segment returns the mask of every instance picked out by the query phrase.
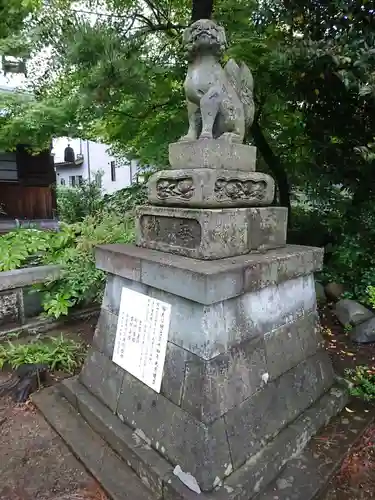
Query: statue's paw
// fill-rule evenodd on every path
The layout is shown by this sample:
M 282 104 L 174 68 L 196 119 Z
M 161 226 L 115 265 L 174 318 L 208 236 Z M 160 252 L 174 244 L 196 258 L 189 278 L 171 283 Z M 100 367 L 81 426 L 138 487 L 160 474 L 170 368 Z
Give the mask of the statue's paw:
M 183 136 L 177 141 L 180 142 L 189 142 L 197 140 L 197 137 L 193 135 L 187 134 Z
M 212 133 L 207 132 L 203 132 L 200 136 L 199 138 L 200 140 L 203 139 L 213 139 L 213 137 Z

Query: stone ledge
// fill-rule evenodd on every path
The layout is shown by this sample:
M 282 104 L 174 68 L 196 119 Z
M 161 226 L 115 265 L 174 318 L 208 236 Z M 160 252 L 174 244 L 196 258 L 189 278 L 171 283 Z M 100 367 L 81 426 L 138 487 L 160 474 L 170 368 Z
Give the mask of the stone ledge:
M 44 282 L 49 279 L 53 280 L 59 278 L 61 271 L 61 266 L 57 265 L 49 265 L 45 266 L 41 266 L 31 267 L 9 271 L 0 272 L 0 290 L 9 290 Z
M 173 466 L 154 450 L 140 437 L 113 415 L 109 410 L 87 391 L 74 378 L 65 381 L 59 386 L 65 397 L 61 396 L 56 388 L 49 388 L 33 395 L 33 401 L 48 421 L 114 500 L 234 500 L 253 499 L 259 489 L 257 500 L 270 500 L 274 498 L 267 487 L 278 476 L 278 472 L 284 464 L 292 464 L 299 459 L 298 452 L 305 454 L 302 449 L 319 428 L 327 423 L 329 419 L 340 411 L 346 402 L 346 394 L 341 390 L 334 388 L 327 393 L 301 417 L 282 433 L 261 453 L 255 456 L 243 467 L 229 476 L 215 491 L 198 495 L 187 488 L 173 475 Z M 355 422 L 356 433 L 347 433 L 347 441 L 351 444 L 358 436 L 359 428 L 363 430 L 367 421 Z M 295 496 L 297 489 L 288 489 L 289 498 L 312 500 L 312 495 Z M 110 463 L 112 467 L 103 468 L 103 458 L 110 455 L 112 459 Z M 258 469 L 262 465 L 260 474 L 254 476 L 252 471 Z M 344 414 L 349 420 L 353 420 L 352 415 Z M 306 472 L 298 470 L 304 479 Z M 311 442 L 306 449 L 307 454 L 311 448 Z M 286 500 L 286 496 L 279 496 L 280 500 Z M 319 490 L 325 485 L 320 482 Z M 298 455 L 295 459 L 289 459 L 294 455 Z M 160 496 L 160 486 L 162 486 L 162 496 Z M 125 484 L 125 479 L 130 482 Z
M 101 245 L 96 248 L 96 259 L 97 267 L 105 272 L 120 276 L 179 296 L 206 305 L 212 304 L 272 285 L 276 285 L 282 282 L 304 275 L 308 275 L 321 269 L 323 262 L 323 249 L 291 245 L 286 247 L 261 253 L 250 253 L 245 255 L 213 261 L 203 261 L 154 250 L 138 247 L 134 245 L 114 244 L 115 245 Z
M 62 398 L 60 393 L 54 388 L 49 388 L 34 394 L 32 400 L 43 415 L 61 437 L 77 458 L 81 460 L 90 473 L 96 478 L 113 500 L 154 500 L 161 497 L 154 496 L 151 491 L 143 485 L 135 473 L 107 444 L 66 400 Z

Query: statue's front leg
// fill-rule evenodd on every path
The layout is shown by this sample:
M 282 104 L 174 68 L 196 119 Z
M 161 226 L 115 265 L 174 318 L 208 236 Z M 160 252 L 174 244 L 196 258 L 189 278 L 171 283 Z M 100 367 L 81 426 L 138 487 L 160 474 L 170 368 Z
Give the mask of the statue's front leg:
M 200 107 L 202 119 L 202 131 L 200 137 L 201 139 L 206 138 L 213 138 L 213 128 L 215 120 L 219 111 L 220 106 L 222 101 L 222 93 L 220 87 L 211 87 L 209 91 L 201 98 L 200 103 Z
M 199 119 L 199 106 L 194 103 L 187 101 L 188 114 L 189 128 L 187 134 L 180 138 L 180 141 L 188 141 L 197 140 L 199 133 L 198 127 Z

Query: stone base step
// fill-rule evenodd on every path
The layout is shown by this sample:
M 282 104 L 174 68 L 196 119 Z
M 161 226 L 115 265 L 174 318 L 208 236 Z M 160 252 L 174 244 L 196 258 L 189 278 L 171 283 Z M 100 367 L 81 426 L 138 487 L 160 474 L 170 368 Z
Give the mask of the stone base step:
M 89 425 L 82 417 L 67 401 L 56 388 L 49 388 L 33 395 L 33 402 L 42 413 L 47 420 L 77 457 L 102 486 L 113 500 L 153 500 L 154 498 L 150 490 L 143 485 L 132 470 L 108 445 Z
M 33 401 L 53 427 L 114 500 L 160 499 L 168 500 L 248 500 L 255 497 L 260 500 L 273 499 L 278 488 L 282 494 L 290 486 L 288 495 L 278 497 L 283 498 L 311 500 L 316 494 L 316 488 L 311 488 L 311 495 L 305 492 L 300 496 L 301 490 L 299 483 L 307 477 L 307 471 L 300 468 L 300 460 L 305 460 L 304 455 L 313 453 L 311 449 L 314 439 L 303 452 L 303 449 L 310 439 L 332 416 L 338 413 L 346 402 L 345 393 L 340 389 L 334 388 L 327 393 L 292 424 L 285 429 L 259 453 L 231 475 L 214 492 L 197 494 L 186 487 L 173 473 L 173 466 L 156 451 L 149 446 L 146 437 L 139 435 L 131 428 L 123 423 L 105 406 L 74 378 L 65 380 L 58 388 L 49 388 L 34 395 Z M 351 429 L 358 429 L 358 433 L 351 432 L 346 434 L 349 439 L 355 438 L 366 425 L 365 419 L 354 420 L 353 415 L 359 416 L 358 412 L 354 414 L 347 413 L 343 416 L 350 424 L 342 424 Z M 316 461 L 311 466 L 311 475 L 316 469 Z M 317 489 L 323 488 L 324 482 L 320 481 Z M 296 477 L 291 483 L 289 477 Z M 335 469 L 331 465 L 330 474 Z M 324 476 L 326 480 L 329 476 L 327 472 Z
M 253 500 L 297 500 L 324 499 L 324 493 L 332 476 L 338 471 L 344 459 L 359 440 L 368 427 L 374 420 L 374 409 L 359 401 L 351 401 L 349 411 L 344 410 L 336 417 L 315 436 L 301 454 L 288 462 L 276 479 L 262 492 Z

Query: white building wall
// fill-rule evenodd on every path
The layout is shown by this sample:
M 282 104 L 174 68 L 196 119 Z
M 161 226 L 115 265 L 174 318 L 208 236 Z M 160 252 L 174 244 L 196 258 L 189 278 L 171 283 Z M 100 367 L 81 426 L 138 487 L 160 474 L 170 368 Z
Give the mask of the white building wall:
M 137 162 L 133 160 L 130 162 L 124 160 L 120 162 L 113 156 L 109 152 L 109 146 L 100 143 L 78 139 L 58 138 L 53 141 L 53 151 L 55 164 L 64 161 L 64 151 L 68 143 L 73 148 L 75 155 L 82 154 L 84 160 L 82 165 L 75 167 L 57 167 L 56 169 L 58 186 L 64 184 L 69 187 L 69 180 L 71 176 L 82 176 L 82 180 L 94 181 L 98 173 L 102 173 L 101 184 L 103 192 L 109 194 L 129 186 L 134 182 L 137 169 Z M 115 178 L 112 180 L 111 162 L 115 162 Z

